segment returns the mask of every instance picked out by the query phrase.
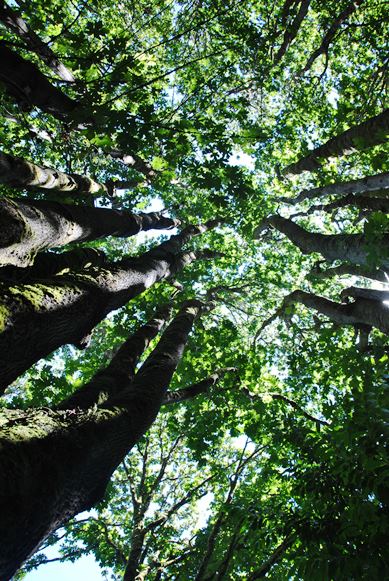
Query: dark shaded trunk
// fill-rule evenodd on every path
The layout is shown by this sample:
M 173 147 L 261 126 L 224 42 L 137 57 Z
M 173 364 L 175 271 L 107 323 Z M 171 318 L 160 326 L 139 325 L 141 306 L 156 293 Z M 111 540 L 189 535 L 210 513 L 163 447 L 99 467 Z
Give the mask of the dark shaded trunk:
M 382 282 L 389 283 L 389 270 L 383 269 L 385 268 L 370 269 L 355 265 L 349 264 L 341 264 L 341 265 L 323 270 L 317 265 L 311 269 L 309 276 L 320 279 L 329 278 L 333 276 L 338 276 L 347 275 L 363 277 Z
M 0 269 L 0 280 L 10 283 L 30 283 L 42 279 L 48 279 L 58 274 L 70 271 L 76 271 L 92 267 L 101 267 L 107 263 L 107 257 L 103 252 L 94 248 L 78 248 L 65 252 L 60 253 L 50 252 L 42 252 L 37 255 L 32 266 L 24 268 L 12 266 L 7 266 Z
M 102 497 L 110 477 L 125 455 L 147 430 L 156 418 L 172 376 L 180 360 L 192 326 L 201 309 L 201 305 L 197 300 L 184 305 L 163 335 L 158 345 L 138 372 L 133 382 L 126 386 L 122 384 L 120 393 L 103 407 L 97 407 L 87 410 L 55 411 L 47 409 L 26 410 L 3 410 L 0 415 L 2 426 L 0 434 L 1 466 L 0 503 L 2 518 L 0 524 L 2 543 L 0 549 L 0 579 L 9 579 L 26 559 L 35 551 L 46 537 L 67 520 L 82 511 L 91 509 Z
M 94 377 L 93 381 L 87 384 L 59 404 L 58 409 L 87 409 L 95 405 L 102 405 L 121 390 L 123 385 L 127 385 L 129 381 L 133 380 L 135 376 L 135 370 L 140 358 L 152 339 L 156 337 L 158 333 L 171 314 L 171 308 L 168 306 L 160 309 L 153 318 L 144 325 L 136 330 L 121 347 L 115 356 L 106 368 L 102 370 Z
M 320 166 L 321 160 L 334 157 L 351 154 L 355 151 L 362 150 L 386 142 L 389 132 L 389 109 L 386 110 L 362 123 L 354 126 L 342 133 L 338 135 L 312 151 L 306 156 L 295 163 L 288 166 L 284 169 L 283 174 L 298 174 L 304 171 L 316 171 Z
M 26 267 L 32 264 L 37 253 L 45 249 L 56 248 L 75 242 L 91 241 L 109 236 L 126 237 L 134 235 L 143 230 L 172 228 L 177 225 L 178 221 L 164 216 L 160 213 L 145 213 L 133 214 L 128 211 L 124 211 L 78 205 L 71 205 L 42 200 L 33 201 L 26 199 L 6 199 L 0 200 L 0 266 L 11 265 L 21 267 Z
M 301 24 L 307 13 L 310 5 L 310 0 L 300 0 L 299 4 L 300 4 L 298 11 L 295 17 L 291 23 L 287 27 L 285 31 L 283 41 L 278 51 L 275 56 L 274 61 L 275 64 L 279 63 L 281 59 L 282 59 L 288 48 L 298 34 Z
M 324 54 L 328 56 L 328 50 L 331 43 L 335 37 L 338 33 L 342 23 L 346 21 L 349 16 L 353 14 L 356 10 L 358 6 L 362 5 L 362 0 L 355 0 L 347 5 L 344 9 L 335 19 L 330 26 L 325 34 L 319 47 L 312 53 L 302 71 L 303 74 L 310 69 L 314 62 L 320 55 Z
M 54 71 L 63 81 L 74 82 L 75 80 L 73 73 L 58 59 L 50 47 L 40 39 L 38 35 L 34 31 L 30 30 L 26 22 L 19 13 L 10 8 L 4 0 L 0 0 L 0 19 L 4 24 L 7 27 L 18 36 L 26 43 L 28 49 L 32 51 L 40 57 L 42 61 Z
M 248 581 L 254 581 L 261 578 L 265 577 L 272 567 L 282 559 L 287 549 L 293 544 L 295 539 L 288 537 L 280 543 L 266 562 L 262 564 L 260 568 L 253 572 L 248 576 Z
M 189 252 L 179 253 L 182 247 L 188 240 L 218 223 L 214 221 L 204 226 L 189 226 L 178 235 L 139 257 L 124 259 L 115 263 L 109 263 L 103 268 L 90 268 L 84 271 L 55 276 L 51 279 L 30 284 L 8 286 L 0 283 L 0 381 L 1 393 L 15 379 L 37 361 L 62 345 L 69 343 L 83 345 L 84 339 L 99 322 L 111 311 L 119 308 L 157 282 L 173 275 L 194 260 L 213 257 L 213 252 Z M 8 355 L 12 352 L 12 360 Z
M 318 197 L 322 197 L 331 195 L 364 194 L 367 192 L 373 192 L 377 190 L 386 190 L 389 197 L 389 172 L 379 174 L 345 182 L 337 182 L 337 183 L 302 191 L 299 195 L 293 198 L 280 197 L 277 201 L 285 202 L 294 205 L 304 201 Z
M 24 109 L 30 109 L 35 106 L 61 120 L 70 119 L 71 115 L 80 104 L 76 101 L 69 97 L 59 89 L 50 83 L 50 82 L 34 63 L 28 61 L 9 48 L 4 41 L 0 41 L 0 59 L 2 64 L 1 69 L 0 79 L 6 90 L 21 106 Z
M 369 266 L 369 262 L 373 262 L 371 255 L 373 250 L 375 255 L 374 259 L 380 267 L 389 268 L 389 235 L 385 234 L 378 240 L 374 242 L 374 247 L 364 234 L 345 234 L 327 235 L 319 233 L 313 233 L 309 232 L 292 221 L 275 215 L 264 220 L 254 232 L 254 237 L 259 238 L 263 230 L 270 226 L 272 226 L 284 234 L 305 254 L 309 254 L 315 252 L 319 253 L 328 261 L 340 260 L 349 262 L 353 264 Z

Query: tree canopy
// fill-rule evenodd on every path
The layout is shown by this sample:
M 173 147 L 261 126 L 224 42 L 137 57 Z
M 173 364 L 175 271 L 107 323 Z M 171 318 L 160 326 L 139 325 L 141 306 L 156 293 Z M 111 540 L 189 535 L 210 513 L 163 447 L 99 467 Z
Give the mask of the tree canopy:
M 285 0 L 199 1 L 8 0 L 0 2 L 0 137 L 0 382 L 1 520 L 0 578 L 20 578 L 51 560 L 47 548 L 56 547 L 60 561 L 74 561 L 86 553 L 93 554 L 108 579 L 206 581 L 225 579 L 371 580 L 384 578 L 389 566 L 388 471 L 389 199 L 387 79 L 388 14 L 384 0 Z

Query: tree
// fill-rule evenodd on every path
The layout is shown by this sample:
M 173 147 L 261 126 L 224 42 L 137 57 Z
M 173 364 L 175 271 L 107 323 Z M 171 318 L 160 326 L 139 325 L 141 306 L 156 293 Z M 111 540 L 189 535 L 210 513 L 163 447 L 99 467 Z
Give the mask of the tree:
M 243 2 L 122 3 L 18 0 L 16 4 L 0 4 L 2 68 L 0 101 L 2 226 L 0 282 L 2 418 L 2 529 L 7 540 L 1 550 L 2 577 L 19 576 L 49 558 L 45 553 L 31 554 L 40 547 L 61 543 L 60 561 L 76 559 L 82 546 L 115 576 L 206 581 L 212 579 L 378 579 L 385 576 L 387 536 L 386 436 L 387 382 L 387 245 L 388 231 L 385 80 L 387 75 L 385 5 L 379 2 L 311 2 L 286 0 Z M 150 315 L 173 298 L 181 308 L 156 347 L 153 338 L 169 314 Z M 201 495 L 208 506 L 200 525 L 193 517 Z M 182 232 L 144 232 L 150 226 L 171 227 L 182 223 Z M 210 302 L 213 310 L 194 327 L 194 318 Z M 125 465 L 140 492 L 131 495 Z M 84 524 L 77 513 L 95 507 Z M 137 444 L 141 455 L 127 454 Z M 317 197 L 329 200 L 309 205 Z

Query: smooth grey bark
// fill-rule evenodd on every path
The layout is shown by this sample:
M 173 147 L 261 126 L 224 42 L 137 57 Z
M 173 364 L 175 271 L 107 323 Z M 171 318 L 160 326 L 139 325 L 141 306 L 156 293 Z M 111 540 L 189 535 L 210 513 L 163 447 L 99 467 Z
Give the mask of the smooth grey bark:
M 344 132 L 332 138 L 328 141 L 310 152 L 298 161 L 286 167 L 283 172 L 284 175 L 293 174 L 299 174 L 305 171 L 316 171 L 320 166 L 320 162 L 324 159 L 350 154 L 356 151 L 361 150 L 386 142 L 389 132 L 389 109 L 388 109 L 360 124 L 353 126 Z
M 295 17 L 291 23 L 287 27 L 285 31 L 283 41 L 280 47 L 275 56 L 274 61 L 275 64 L 279 63 L 281 59 L 282 59 L 288 48 L 293 41 L 297 35 L 300 28 L 301 24 L 307 13 L 310 5 L 310 0 L 299 0 L 300 5 L 297 13 Z
M 389 198 L 377 198 L 369 196 L 365 196 L 349 194 L 340 199 L 328 204 L 323 204 L 311 206 L 307 213 L 307 214 L 311 214 L 317 211 L 321 211 L 330 212 L 334 210 L 348 206 L 352 206 L 364 210 L 368 210 L 372 212 L 376 212 L 389 213 Z
M 344 21 L 356 11 L 357 7 L 362 4 L 362 0 L 353 0 L 344 8 L 334 20 L 323 37 L 320 45 L 309 57 L 306 64 L 301 72 L 303 73 L 307 72 L 312 66 L 314 62 L 320 55 L 324 54 L 328 57 L 328 50 L 331 43 L 334 39 Z
M 89 177 L 73 173 L 69 174 L 55 169 L 35 164 L 20 157 L 13 156 L 4 152 L 0 152 L 0 182 L 5 184 L 14 188 L 24 189 L 36 191 L 38 189 L 47 189 L 62 192 L 70 192 L 74 194 L 94 195 L 110 195 L 112 189 L 111 184 L 106 184 L 97 182 Z
M 301 202 L 318 197 L 322 197 L 332 195 L 364 194 L 378 190 L 386 190 L 389 197 L 389 172 L 384 172 L 384 173 L 344 182 L 339 182 L 332 184 L 307 190 L 303 190 L 299 195 L 294 198 L 281 197 L 276 200 L 278 201 L 295 205 Z
M 361 266 L 350 264 L 342 264 L 333 268 L 321 269 L 320 265 L 314 266 L 308 275 L 319 279 L 325 279 L 334 276 L 339 276 L 346 275 L 357 276 L 371 279 L 386 283 L 389 283 L 389 269 L 380 268 L 374 269 L 365 268 Z
M 71 70 L 60 61 L 50 47 L 40 39 L 38 35 L 32 30 L 31 30 L 26 22 L 19 13 L 11 8 L 4 0 L 0 0 L 0 21 L 8 28 L 24 41 L 29 49 L 39 56 L 43 62 L 47 65 L 63 80 L 69 82 L 75 82 L 74 76 Z
M 254 238 L 260 238 L 262 232 L 269 227 L 273 227 L 284 234 L 301 250 L 303 254 L 309 254 L 315 252 L 320 253 L 326 260 L 330 261 L 339 260 L 346 261 L 353 264 L 370 266 L 371 258 L 372 245 L 364 234 L 342 234 L 330 235 L 310 232 L 290 220 L 277 215 L 264 219 L 254 232 Z M 377 256 L 375 259 L 379 267 L 389 268 L 389 234 L 384 234 L 379 240 L 374 243 L 374 252 Z
M 60 247 L 76 242 L 92 241 L 109 236 L 120 237 L 128 237 L 152 229 L 170 229 L 180 224 L 177 220 L 163 216 L 161 213 L 145 213 L 133 214 L 129 211 L 98 208 L 80 205 L 71 205 L 42 200 L 15 199 L 5 198 L 0 200 L 0 266 L 11 265 L 21 267 L 31 266 L 37 253 L 43 250 Z
M 46 537 L 70 518 L 82 511 L 91 509 L 102 497 L 113 472 L 128 452 L 153 423 L 158 413 L 172 376 L 181 358 L 190 332 L 195 320 L 201 313 L 202 305 L 199 301 L 188 301 L 183 306 L 163 335 L 157 346 L 137 373 L 135 379 L 104 405 L 86 410 L 52 410 L 45 408 L 30 410 L 0 410 L 1 473 L 3 477 L 0 483 L 0 506 L 2 517 L 0 524 L 1 543 L 0 550 L 0 578 L 9 579 L 26 559 L 35 551 Z
M 193 237 L 202 233 L 218 224 L 216 220 L 201 226 L 188 226 L 181 233 L 142 255 L 134 258 L 126 258 L 114 263 L 110 262 L 102 268 L 89 268 L 83 271 L 58 275 L 50 279 L 23 285 L 7 285 L 0 282 L 0 386 L 1 392 L 22 373 L 34 363 L 59 347 L 68 343 L 82 345 L 85 337 L 89 335 L 94 327 L 110 312 L 122 306 L 157 282 L 172 276 L 194 260 L 214 258 L 215 254 L 211 251 L 182 251 L 182 247 Z
M 284 299 L 283 308 L 290 304 L 299 303 L 315 310 L 319 313 L 325 315 L 334 322 L 342 326 L 346 326 L 350 325 L 356 327 L 361 326 L 379 329 L 383 334 L 389 334 L 389 308 L 382 302 L 388 298 L 388 292 L 380 291 L 374 291 L 374 299 L 370 289 L 356 289 L 352 287 L 343 292 L 343 298 L 347 296 L 352 296 L 356 297 L 354 302 L 346 304 L 335 302 L 323 297 L 314 294 L 299 290 L 294 291 Z M 359 291 L 365 291 L 364 290 L 369 291 L 365 294 Z
M 80 104 L 53 85 L 49 81 L 36 65 L 28 61 L 9 48 L 4 41 L 0 41 L 0 59 L 2 64 L 1 68 L 0 79 L 6 90 L 24 109 L 29 109 L 33 106 L 37 106 L 43 111 L 49 113 L 60 120 L 71 119 L 73 114 Z

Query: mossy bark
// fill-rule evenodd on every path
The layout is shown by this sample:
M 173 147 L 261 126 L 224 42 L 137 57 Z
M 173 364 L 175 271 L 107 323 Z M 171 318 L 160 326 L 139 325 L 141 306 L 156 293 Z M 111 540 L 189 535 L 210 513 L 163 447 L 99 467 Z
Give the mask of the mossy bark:
M 33 410 L 4 410 L 0 412 L 0 509 L 2 516 L 0 523 L 0 579 L 9 579 L 26 558 L 32 554 L 46 537 L 67 520 L 81 511 L 91 509 L 102 497 L 112 473 L 126 454 L 153 423 L 159 411 L 172 376 L 180 360 L 192 326 L 201 309 L 201 304 L 195 301 L 183 307 L 163 335 L 159 343 L 138 372 L 133 382 L 123 384 L 121 375 L 117 393 L 101 407 L 94 406 L 87 410 L 74 409 L 64 410 L 37 409 Z

